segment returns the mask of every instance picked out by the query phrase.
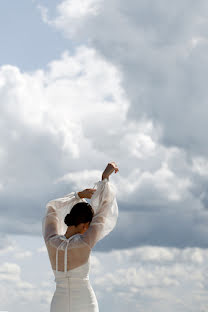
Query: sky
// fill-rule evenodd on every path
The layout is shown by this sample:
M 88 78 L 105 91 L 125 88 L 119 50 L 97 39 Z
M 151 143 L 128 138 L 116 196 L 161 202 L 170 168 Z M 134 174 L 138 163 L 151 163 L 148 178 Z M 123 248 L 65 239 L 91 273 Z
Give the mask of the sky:
M 100 311 L 165 312 L 204 312 L 208 310 L 207 290 L 208 230 L 208 189 L 207 106 L 208 94 L 207 83 L 208 59 L 208 5 L 206 1 L 180 0 L 134 0 L 130 1 L 120 0 L 24 0 L 20 2 L 8 0 L 0 3 L 0 35 L 1 39 L 0 60 L 0 211 L 0 311 L 33 312 L 49 312 L 50 304 L 55 288 L 55 283 L 41 231 L 41 223 L 47 202 L 70 192 L 91 188 L 99 180 L 108 162 L 115 161 L 120 172 L 110 178 L 116 189 L 119 216 L 116 228 L 94 247 L 91 257 L 91 270 L 90 279 L 99 303 Z

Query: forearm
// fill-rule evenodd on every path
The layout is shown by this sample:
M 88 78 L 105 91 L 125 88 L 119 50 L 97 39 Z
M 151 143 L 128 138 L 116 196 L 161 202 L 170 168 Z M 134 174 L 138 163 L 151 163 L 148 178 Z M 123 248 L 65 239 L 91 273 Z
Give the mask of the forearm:
M 103 172 L 102 176 L 102 180 L 106 179 L 109 180 L 109 176 L 104 174 Z
M 91 197 L 93 193 L 92 194 L 92 189 L 84 189 L 86 190 L 76 192 L 77 196 L 82 199 L 83 198 L 91 198 Z M 109 181 L 109 177 L 108 175 L 103 173 L 102 176 L 102 180 L 104 183 L 105 178 L 108 182 Z M 93 189 L 94 192 L 96 189 Z M 90 194 L 88 193 L 91 192 Z
M 116 164 L 114 163 L 116 162 L 109 162 L 102 174 L 101 180 L 104 181 L 106 179 L 108 181 L 109 181 L 109 177 L 112 173 L 113 172 L 115 171 L 115 173 L 119 171 L 119 170 Z M 91 197 L 93 193 L 91 192 L 96 191 L 91 189 L 86 189 L 86 190 L 78 192 L 77 193 L 77 194 L 80 198 L 91 198 Z M 89 196 L 89 191 L 90 193 L 90 197 Z M 87 197 L 86 196 L 87 193 Z
M 69 204 L 78 200 L 80 200 L 81 199 L 77 197 L 75 192 L 71 192 L 62 197 L 54 199 L 49 201 L 46 206 L 47 207 L 56 211 L 61 209 L 65 209 L 65 207 L 67 208 Z

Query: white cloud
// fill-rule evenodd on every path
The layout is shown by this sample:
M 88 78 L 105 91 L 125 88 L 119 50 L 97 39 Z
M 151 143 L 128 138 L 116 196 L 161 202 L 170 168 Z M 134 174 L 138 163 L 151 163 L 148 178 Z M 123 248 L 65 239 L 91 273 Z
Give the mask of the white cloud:
M 117 241 L 117 235 L 124 237 L 122 233 L 127 224 L 131 225 L 131 230 L 126 229 L 133 246 L 138 243 L 138 238 L 143 239 L 149 235 L 149 241 L 156 239 L 161 243 L 179 244 L 172 233 L 175 227 L 171 219 L 177 223 L 181 230 L 181 240 L 188 241 L 188 231 L 194 226 L 192 218 L 187 217 L 187 208 L 192 213 L 201 209 L 205 196 L 199 197 L 192 192 L 201 185 L 203 190 L 203 184 L 194 183 L 193 176 L 197 175 L 188 161 L 186 151 L 175 147 L 167 147 L 161 144 L 160 139 L 163 135 L 163 131 L 159 124 L 143 117 L 136 122 L 128 119 L 130 104 L 122 87 L 123 77 L 120 71 L 112 64 L 108 62 L 95 50 L 82 45 L 72 54 L 66 51 L 62 54 L 60 59 L 55 60 L 48 64 L 48 70 L 38 70 L 30 73 L 22 72 L 16 67 L 9 65 L 2 66 L 0 72 L 0 80 L 1 84 L 0 95 L 2 106 L 2 122 L 0 126 L 7 136 L 7 141 L 1 136 L 1 147 L 5 156 L 0 158 L 1 178 L 4 188 L 2 192 L 2 203 L 7 209 L 2 210 L 1 227 L 6 233 L 10 227 L 16 233 L 41 233 L 40 226 L 40 211 L 44 212 L 44 205 L 50 197 L 62 196 L 64 192 L 68 193 L 70 189 L 81 189 L 93 186 L 96 181 L 100 179 L 102 171 L 110 160 L 116 161 L 120 169 L 119 174 L 114 176 L 120 211 L 120 218 L 116 230 L 113 234 Z M 197 225 L 194 242 L 200 245 L 204 234 L 205 243 L 206 229 Z M 110 248 L 111 244 L 116 245 L 114 240 L 106 241 L 103 246 Z M 144 213 L 145 207 L 148 215 L 144 214 L 143 221 L 139 218 L 140 212 Z M 171 222 L 170 228 L 166 228 L 161 222 Z M 169 234 L 165 236 L 160 232 L 163 227 Z M 161 218 L 156 217 L 156 211 L 161 212 Z M 127 236 L 123 241 L 124 247 L 129 239 Z M 16 223 L 11 217 L 16 215 Z M 178 210 L 182 215 L 179 221 Z M 131 211 L 127 218 L 126 211 Z M 135 222 L 140 225 L 135 228 Z M 160 231 L 156 236 L 155 230 Z M 36 222 L 33 215 L 37 215 Z
M 93 273 L 94 276 L 103 274 L 101 273 L 105 274 L 104 270 L 104 266 L 103 264 L 96 255 L 97 254 L 92 253 L 90 256 L 90 267 L 91 267 L 90 269 Z
M 162 141 L 167 146 L 177 146 L 185 149 L 189 152 L 199 156 L 203 154 L 207 158 L 208 152 L 206 141 L 207 91 L 206 81 L 208 44 L 206 39 L 207 17 L 207 3 L 201 0 L 196 2 L 184 0 L 175 1 L 174 4 L 170 1 L 133 1 L 129 3 L 123 0 L 100 1 L 98 14 L 94 16 L 88 12 L 84 17 L 81 13 L 85 5 L 79 6 L 80 19 L 74 24 L 67 8 L 73 1 L 65 0 L 57 6 L 57 15 L 50 19 L 50 25 L 60 30 L 69 38 L 79 44 L 84 42 L 95 48 L 108 60 L 113 63 L 121 70 L 123 77 L 123 86 L 131 102 L 131 106 L 127 118 L 138 122 L 143 115 L 160 124 L 164 131 Z
M 203 176 L 208 176 L 208 160 L 206 158 L 202 157 L 195 157 L 197 158 L 193 158 L 192 164 L 193 162 L 192 168 L 193 172 L 195 172 L 200 175 Z
M 81 22 L 86 18 L 90 16 L 94 17 L 98 15 L 100 10 L 101 0 L 67 0 L 62 2 L 57 5 L 57 11 L 58 17 L 54 20 L 56 21 L 50 20 L 49 15 L 47 8 L 42 5 L 37 6 L 41 13 L 43 21 L 48 24 L 51 25 L 55 25 L 55 27 L 62 29 L 68 28 L 68 32 L 72 35 L 74 35 L 76 30 L 80 27 L 80 22 Z
M 207 272 L 208 250 L 199 248 L 187 248 L 181 249 L 177 248 L 161 247 L 147 245 L 128 249 L 112 250 L 108 252 L 92 252 L 90 259 L 90 280 L 98 300 L 100 309 L 107 308 L 114 311 L 125 312 L 127 308 L 133 312 L 140 310 L 150 312 L 153 306 L 158 311 L 182 311 L 186 312 L 197 311 L 205 311 L 208 306 L 207 293 Z M 16 307 L 17 312 L 22 311 L 27 311 L 29 306 L 31 312 L 36 311 L 43 311 L 49 308 L 55 288 L 53 271 L 47 272 L 49 266 L 48 255 L 46 254 L 41 256 L 41 266 L 35 270 L 35 275 L 36 281 L 32 280 L 31 266 L 34 266 L 34 258 L 27 259 L 28 266 L 20 267 L 17 263 L 4 262 L 0 268 L 0 277 L 2 282 L 0 288 L 0 294 L 1 303 L 5 310 L 11 311 Z M 24 250 L 23 245 L 20 249 Z M 23 278 L 23 272 L 26 278 Z
M 208 259 L 207 249 L 193 248 L 187 248 L 183 249 L 147 246 L 114 251 L 107 254 L 97 253 L 96 255 L 103 263 L 105 274 L 101 273 L 99 276 L 95 276 L 94 286 L 99 292 L 101 302 L 104 303 L 107 296 L 113 310 L 125 311 L 127 307 L 132 311 L 137 311 L 136 305 L 142 310 L 151 311 L 153 305 L 155 310 L 162 311 L 194 311 L 202 311 L 203 307 L 208 307 L 208 302 L 205 295 L 207 287 L 205 275 L 207 275 L 206 263 Z
M 55 183 L 59 183 L 62 181 L 64 181 L 68 183 L 72 183 L 74 184 L 76 189 L 81 189 L 83 186 L 88 184 L 92 186 L 90 187 L 93 187 L 93 183 L 97 180 L 97 177 L 100 177 L 101 179 L 102 171 L 96 170 L 81 170 L 83 171 L 72 172 L 68 173 L 61 177 L 56 179 Z
M 125 117 L 129 104 L 120 85 L 121 76 L 118 70 L 108 63 L 94 50 L 82 46 L 72 55 L 68 52 L 64 52 L 59 60 L 55 60 L 49 64 L 47 71 L 38 70 L 34 72 L 23 73 L 16 67 L 8 65 L 0 67 L 0 78 L 1 120 L 0 127 L 5 135 L 1 137 L 1 144 L 4 157 L 0 158 L 1 177 L 4 185 L 4 190 L 1 200 L 2 213 L 1 222 L 2 231 L 8 232 L 8 228 L 17 233 L 40 233 L 40 211 L 44 212 L 44 197 L 46 202 L 48 197 L 47 193 L 56 194 L 63 192 L 62 182 L 66 184 L 65 189 L 67 193 L 71 187 L 87 187 L 88 183 L 93 183 L 100 179 L 102 170 L 109 160 L 106 155 L 111 153 L 111 135 L 117 132 L 125 121 Z M 83 181 L 83 167 L 87 172 Z M 36 215 L 36 221 L 29 222 Z M 13 220 L 14 214 L 16 217 L 15 224 Z
M 69 0 L 71 1 L 66 1 L 59 4 L 57 8 L 60 13 L 60 15 L 65 14 L 70 17 L 73 18 L 81 18 L 86 16 L 87 15 L 97 15 L 98 13 L 99 3 L 102 1 L 98 0 L 85 0 L 87 1 L 80 0 L 74 1 L 76 0 Z
M 5 232 L 32 234 L 40 234 L 40 216 L 48 199 L 77 188 L 92 187 L 109 160 L 117 161 L 120 169 L 119 175 L 112 177 L 116 185 L 120 213 L 117 228 L 100 245 L 100 250 L 118 249 L 107 253 L 95 253 L 92 257 L 92 280 L 102 308 L 110 307 L 114 311 L 181 311 L 186 312 L 197 311 L 204 312 L 208 310 L 207 291 L 207 249 L 185 247 L 190 246 L 207 247 L 208 224 L 207 161 L 206 129 L 207 125 L 207 87 L 206 83 L 207 63 L 206 17 L 207 5 L 204 1 L 191 2 L 186 0 L 173 2 L 169 1 L 134 1 L 130 3 L 123 0 L 100 1 L 96 0 L 78 1 L 66 0 L 58 3 L 56 17 L 52 20 L 47 9 L 39 5 L 44 22 L 59 29 L 74 42 L 81 44 L 73 54 L 65 50 L 60 58 L 49 63 L 47 69 L 23 73 L 18 67 L 7 65 L 0 67 L 0 98 L 1 106 L 0 129 L 0 159 L 1 229 Z M 46 272 L 47 280 L 41 277 L 34 283 L 21 276 L 26 267 L 3 260 L 0 268 L 0 293 L 1 309 L 12 311 L 14 307 L 20 311 L 45 311 L 49 306 L 52 296 L 49 279 L 54 277 Z M 3 259 L 7 252 L 23 263 L 24 257 L 34 265 L 31 251 L 21 251 L 3 235 L 0 241 L 0 252 Z M 46 247 L 36 248 L 37 256 L 47 256 Z
M 24 259 L 26 257 L 30 257 L 34 254 L 33 253 L 29 251 L 25 251 L 23 252 L 18 252 L 14 254 L 14 257 L 17 259 Z
M 40 126 L 43 131 L 49 131 L 55 136 L 63 136 L 63 149 L 69 149 L 72 154 L 75 158 L 79 156 L 80 148 L 78 143 L 80 139 L 86 140 L 83 133 L 87 119 L 89 124 L 92 122 L 98 127 L 110 128 L 112 120 L 117 128 L 124 120 L 128 105 L 125 95 L 119 84 L 120 82 L 119 72 L 110 64 L 104 61 L 93 49 L 89 49 L 83 46 L 78 48 L 76 55 L 72 56 L 67 52 L 63 53 L 61 59 L 50 63 L 48 72 L 44 72 L 39 70 L 31 74 L 27 73 L 21 73 L 18 68 L 7 65 L 1 67 L 0 79 L 4 82 L 1 91 L 2 95 L 6 90 L 11 91 L 5 93 L 3 108 L 18 121 L 31 128 L 36 132 Z M 10 134 L 13 139 L 14 129 Z M 99 116 L 99 124 L 95 123 Z M 17 130 L 14 137 L 18 137 Z M 118 109 L 120 114 L 116 116 Z
M 4 262 L 0 267 L 0 277 L 1 281 L 0 290 L 0 294 L 1 308 L 5 308 L 5 310 L 11 311 L 15 308 L 18 311 L 26 311 L 30 305 L 30 311 L 37 309 L 42 312 L 46 306 L 48 306 L 50 303 L 52 295 L 52 292 L 46 289 L 46 285 L 41 287 L 35 285 L 27 281 L 22 279 L 21 272 L 21 268 L 18 264 L 9 262 Z
M 78 25 L 88 29 L 75 31 L 91 39 L 95 49 L 83 44 L 76 48 L 74 54 L 64 50 L 60 58 L 49 63 L 46 71 L 40 70 L 32 72 L 22 72 L 16 67 L 9 65 L 2 66 L 0 73 L 0 97 L 2 105 L 2 122 L 0 126 L 8 139 L 1 138 L 1 155 L 0 160 L 2 191 L 2 202 L 8 209 L 3 211 L 1 226 L 3 231 L 13 228 L 14 232 L 27 233 L 40 233 L 38 207 L 43 207 L 49 197 L 61 196 L 64 192 L 68 193 L 70 189 L 93 187 L 93 183 L 100 178 L 102 171 L 109 160 L 117 161 L 120 168 L 119 174 L 115 178 L 120 211 L 118 226 L 113 234 L 114 240 L 106 240 L 102 246 L 117 246 L 117 241 L 121 234 L 124 246 L 128 246 L 130 241 L 133 247 L 142 242 L 153 242 L 160 245 L 165 244 L 176 246 L 186 245 L 205 246 L 208 220 L 203 208 L 207 206 L 206 177 L 206 157 L 199 161 L 196 155 L 189 154 L 184 146 L 173 146 L 164 142 L 167 132 L 161 119 L 161 114 L 167 114 L 172 117 L 176 111 L 174 106 L 166 105 L 156 97 L 164 84 L 168 69 L 160 63 L 165 60 L 173 64 L 162 44 L 158 46 L 165 55 L 156 54 L 158 62 L 146 62 L 146 57 L 150 56 L 150 47 L 154 48 L 153 53 L 159 52 L 151 40 L 163 36 L 167 40 L 165 29 L 160 29 L 159 17 L 163 18 L 162 23 L 168 20 L 160 5 L 152 7 L 151 16 L 156 18 L 157 26 L 154 30 L 149 23 L 151 19 L 135 19 L 135 13 L 147 12 L 149 6 L 144 2 L 139 3 L 134 2 L 127 8 L 123 1 L 111 2 L 111 9 L 102 2 L 85 2 L 86 6 L 82 7 L 81 2 L 65 1 L 59 4 L 57 19 L 62 19 L 63 23 L 68 23 L 70 14 L 77 16 L 79 11 Z M 181 134 L 189 128 L 179 129 L 174 123 L 174 137 L 180 140 Z M 174 14 L 170 14 L 174 25 L 176 13 L 184 8 L 184 2 L 174 7 Z M 10 217 L 15 214 L 17 218 L 14 226 Z M 183 48 L 176 48 L 177 55 L 181 56 Z M 29 221 L 36 214 L 36 221 L 31 225 Z M 99 9 L 94 16 L 92 10 L 98 5 Z M 107 34 L 107 30 L 114 25 L 114 31 Z M 168 118 L 168 132 L 173 125 Z M 167 86 L 161 94 L 172 90 Z M 105 22 L 107 14 L 109 18 L 109 25 Z M 124 227 L 128 236 L 124 237 L 123 232 Z M 151 104 L 148 97 L 147 90 L 152 99 Z M 98 20 L 96 14 L 105 19 Z M 21 215 L 28 216 L 22 221 Z M 142 40 L 143 48 L 139 50 Z M 157 101 L 157 106 L 151 106 Z M 105 45 L 100 46 L 102 40 Z
M 39 248 L 37 248 L 37 252 L 42 253 L 46 253 L 47 251 L 47 249 L 45 245 Z
M 3 263 L 0 268 L 1 280 L 8 280 L 6 281 L 15 280 L 19 280 L 20 271 L 20 267 L 16 264 L 12 263 L 5 262 L 7 263 Z
M 205 210 L 208 206 L 207 186 L 207 157 L 208 153 L 206 133 L 207 123 L 207 91 L 206 80 L 208 47 L 206 38 L 207 10 L 207 5 L 204 1 L 190 2 L 186 0 L 173 2 L 167 1 L 132 1 L 128 4 L 125 0 L 100 1 L 96 16 L 86 11 L 85 15 L 81 14 L 84 6 L 77 7 L 79 18 L 73 24 L 67 7 L 71 6 L 73 2 L 64 0 L 57 7 L 55 18 L 50 16 L 50 11 L 47 16 L 50 25 L 58 29 L 75 44 L 84 44 L 95 49 L 101 55 L 118 69 L 122 77 L 121 84 L 129 103 L 128 109 L 125 113 L 126 121 L 117 131 L 112 130 L 111 143 L 112 148 L 111 153 L 119 160 L 119 164 L 125 174 L 118 177 L 117 184 L 123 210 L 142 210 L 153 211 L 149 218 L 154 222 L 150 225 L 151 231 L 145 221 L 146 227 L 138 220 L 138 213 L 126 217 L 131 227 L 131 231 L 135 233 L 135 219 L 144 232 L 137 230 L 138 237 L 147 237 L 147 232 L 153 238 L 155 226 L 159 232 L 165 228 L 168 232 L 167 237 L 171 238 L 173 245 L 190 241 L 191 246 L 207 246 L 206 239 L 203 233 L 207 233 L 206 228 L 208 220 Z M 172 233 L 175 223 L 180 231 L 181 241 Z M 93 144 L 103 150 L 103 142 L 99 142 L 93 138 Z M 120 224 L 126 228 L 123 218 L 127 214 L 122 211 Z M 164 243 L 165 237 L 160 233 L 157 243 Z M 196 219 L 202 220 L 202 214 L 206 225 L 199 225 Z M 114 149 L 116 138 L 121 144 L 116 145 L 119 156 Z M 169 230 L 160 220 L 171 223 Z M 194 227 L 194 237 L 189 233 Z M 156 217 L 159 208 L 160 214 Z M 119 234 L 123 233 L 120 227 Z

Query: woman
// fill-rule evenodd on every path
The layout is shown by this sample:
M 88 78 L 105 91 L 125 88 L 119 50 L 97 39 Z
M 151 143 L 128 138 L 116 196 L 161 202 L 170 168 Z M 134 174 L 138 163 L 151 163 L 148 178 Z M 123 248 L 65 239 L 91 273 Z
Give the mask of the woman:
M 115 174 L 119 170 L 115 162 L 110 162 L 106 167 L 102 175 L 102 180 L 94 184 L 97 188 L 88 189 L 78 192 L 72 192 L 66 195 L 62 198 L 55 199 L 49 202 L 46 206 L 46 214 L 43 219 L 42 226 L 42 230 L 44 239 L 53 271 L 55 276 L 56 289 L 51 302 L 50 308 L 50 312 L 99 312 L 98 303 L 94 292 L 91 286 L 89 278 L 90 262 L 90 253 L 95 244 L 115 228 L 118 216 L 118 208 L 115 193 L 115 188 L 109 181 L 109 177 L 115 170 Z M 84 198 L 91 199 L 90 205 Z

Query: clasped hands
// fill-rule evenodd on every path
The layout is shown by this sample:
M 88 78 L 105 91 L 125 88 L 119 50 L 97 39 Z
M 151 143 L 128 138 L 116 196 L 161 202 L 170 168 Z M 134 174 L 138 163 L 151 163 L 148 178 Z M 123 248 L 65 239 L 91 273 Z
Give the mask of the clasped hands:
M 118 167 L 115 162 L 109 162 L 102 174 L 102 179 L 103 181 L 106 177 L 108 179 L 111 174 L 115 171 L 116 174 L 119 170 Z M 91 198 L 93 194 L 96 190 L 96 189 L 87 188 L 82 191 L 78 192 L 78 196 L 81 198 L 86 198 L 91 199 Z

